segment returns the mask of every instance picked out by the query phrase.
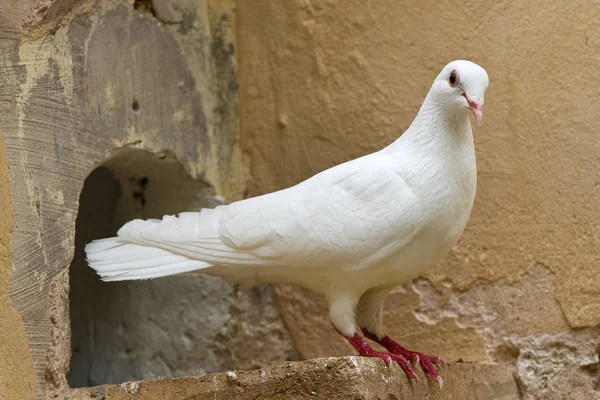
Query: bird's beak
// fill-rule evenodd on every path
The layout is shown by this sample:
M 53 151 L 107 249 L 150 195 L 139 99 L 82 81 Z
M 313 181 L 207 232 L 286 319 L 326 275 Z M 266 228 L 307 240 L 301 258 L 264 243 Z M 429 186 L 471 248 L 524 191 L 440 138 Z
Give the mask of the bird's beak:
M 481 98 L 474 96 L 468 96 L 464 95 L 467 100 L 469 107 L 470 110 L 473 114 L 478 124 L 478 125 L 482 125 L 483 115 L 482 109 L 484 102 L 483 98 Z

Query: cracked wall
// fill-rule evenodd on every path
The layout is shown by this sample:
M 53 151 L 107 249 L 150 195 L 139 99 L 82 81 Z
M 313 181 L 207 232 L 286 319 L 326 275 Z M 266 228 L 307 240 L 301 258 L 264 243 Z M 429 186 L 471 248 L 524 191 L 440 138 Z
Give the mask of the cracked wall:
M 600 118 L 596 108 L 599 79 L 595 72 L 600 41 L 597 26 L 599 11 L 581 3 L 545 2 L 450 2 L 441 7 L 435 2 L 355 1 L 341 2 L 279 2 L 237 1 L 242 144 L 252 159 L 249 192 L 253 196 L 290 186 L 324 169 L 378 149 L 390 143 L 408 127 L 439 69 L 452 59 L 469 58 L 487 68 L 491 82 L 486 96 L 485 125 L 474 129 L 479 171 L 478 194 L 470 223 L 457 247 L 433 270 L 415 282 L 395 291 L 386 303 L 387 332 L 420 351 L 438 353 L 450 361 L 499 362 L 511 367 L 525 399 L 587 399 L 600 397 L 598 367 L 600 309 L 599 262 L 600 246 L 598 157 L 600 146 L 596 133 Z M 283 318 L 290 329 L 299 354 L 304 357 L 350 354 L 352 350 L 332 331 L 326 318 L 325 301 L 294 288 L 279 285 L 276 290 Z

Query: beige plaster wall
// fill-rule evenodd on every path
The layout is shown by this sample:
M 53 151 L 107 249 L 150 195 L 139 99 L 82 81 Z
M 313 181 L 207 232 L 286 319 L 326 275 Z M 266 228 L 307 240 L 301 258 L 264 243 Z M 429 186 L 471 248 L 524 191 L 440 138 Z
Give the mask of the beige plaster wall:
M 117 148 L 140 143 L 160 159 L 168 149 L 185 181 L 202 185 L 206 204 L 218 194 L 228 201 L 290 186 L 326 168 L 386 146 L 407 128 L 438 70 L 451 59 L 468 58 L 486 67 L 492 82 L 486 98 L 485 125 L 475 130 L 479 169 L 479 190 L 470 226 L 451 254 L 426 276 L 395 291 L 387 303 L 386 324 L 389 333 L 416 350 L 440 354 L 450 361 L 497 362 L 510 368 L 525 399 L 591 399 L 599 394 L 600 300 L 598 255 L 599 126 L 597 56 L 600 47 L 599 10 L 583 4 L 553 2 L 449 2 L 287 1 L 245 0 L 229 1 L 161 0 L 31 0 L 0 3 L 0 156 L 0 399 L 43 398 L 68 394 L 67 379 L 70 358 L 69 265 L 73 258 L 80 198 L 86 177 Z M 160 294 L 161 305 L 189 311 L 201 309 L 212 317 L 211 329 L 198 328 L 202 351 L 192 353 L 177 337 L 168 356 L 191 355 L 178 374 L 270 365 L 301 357 L 355 354 L 330 327 L 322 298 L 285 285 L 259 292 L 244 293 L 199 279 L 197 284 L 216 293 L 217 307 L 180 291 L 172 300 L 169 293 L 180 287 L 175 278 L 142 286 Z M 124 162 L 118 171 L 145 173 Z M 239 77 L 239 128 L 236 71 Z M 133 100 L 139 101 L 141 112 L 132 109 Z M 169 310 L 158 313 L 168 323 Z M 152 3 L 152 13 L 141 6 Z
M 29 344 L 26 338 L 25 331 L 21 318 L 14 308 L 8 294 L 10 276 L 13 269 L 12 254 L 10 243 L 10 238 L 14 223 L 12 215 L 12 202 L 8 170 L 8 165 L 2 135 L 0 132 L 0 356 L 0 399 L 21 398 L 33 398 L 35 391 L 35 384 L 34 371 Z
M 68 386 L 88 386 L 156 376 L 194 375 L 237 368 L 251 369 L 297 358 L 269 288 L 242 293 L 221 280 L 201 275 L 119 285 L 103 285 L 84 262 L 83 244 L 95 237 L 112 236 L 123 219 L 158 216 L 243 198 L 249 168 L 239 145 L 234 2 L 217 0 L 32 0 L 0 2 L 0 399 L 64 398 Z
M 503 362 L 513 369 L 525 398 L 560 398 L 587 399 L 599 397 L 598 361 L 600 310 L 600 187 L 599 92 L 600 8 L 584 2 L 404 1 L 298 1 L 238 0 L 238 51 L 242 145 L 251 158 L 251 196 L 287 187 L 338 163 L 379 149 L 397 138 L 411 122 L 438 71 L 452 59 L 471 59 L 486 68 L 491 78 L 484 111 L 485 125 L 474 129 L 479 171 L 478 193 L 470 224 L 461 240 L 448 257 L 424 277 L 397 290 L 388 301 L 385 315 L 388 332 L 418 350 L 438 353 L 450 361 Z M 350 350 L 328 325 L 323 301 L 291 287 L 278 287 L 279 307 L 302 357 L 348 354 Z

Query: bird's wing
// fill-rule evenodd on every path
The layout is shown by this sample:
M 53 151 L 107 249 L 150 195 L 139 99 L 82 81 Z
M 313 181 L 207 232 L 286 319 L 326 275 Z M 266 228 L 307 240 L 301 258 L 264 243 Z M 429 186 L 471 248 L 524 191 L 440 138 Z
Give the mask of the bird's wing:
M 125 229 L 127 225 L 119 233 L 119 237 L 127 237 L 138 243 L 157 247 L 216 265 L 243 265 L 316 268 L 335 267 L 350 269 L 361 269 L 377 263 L 412 240 L 422 226 L 423 214 L 420 202 L 394 168 L 392 160 L 384 154 L 376 153 L 329 169 L 296 186 L 284 190 L 218 207 L 214 210 L 204 210 L 200 213 L 184 213 L 178 218 L 170 217 L 170 225 L 165 226 L 165 221 L 155 222 L 153 229 L 146 228 L 147 221 L 138 221 L 145 226 L 138 229 Z
M 377 263 L 412 240 L 421 228 L 423 214 L 420 202 L 394 168 L 394 163 L 389 157 L 380 153 L 375 153 L 323 172 L 297 186 L 287 190 L 230 205 L 221 217 L 219 232 L 221 240 L 238 251 L 244 251 L 266 260 L 271 265 L 295 267 L 338 267 L 352 269 L 360 269 Z

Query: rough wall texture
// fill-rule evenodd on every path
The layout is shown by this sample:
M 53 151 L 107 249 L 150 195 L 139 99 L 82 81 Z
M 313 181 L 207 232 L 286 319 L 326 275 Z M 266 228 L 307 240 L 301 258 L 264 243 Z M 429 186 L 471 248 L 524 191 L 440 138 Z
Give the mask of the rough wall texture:
M 453 58 L 471 58 L 488 69 L 492 83 L 486 99 L 486 125 L 476 130 L 480 182 L 476 206 L 465 236 L 447 259 L 426 276 L 396 290 L 389 299 L 385 316 L 389 333 L 416 350 L 438 353 L 451 361 L 498 362 L 507 366 L 516 378 L 523 399 L 590 399 L 599 397 L 600 287 L 598 281 L 598 143 L 595 130 L 600 118 L 591 99 L 597 97 L 596 54 L 600 46 L 596 10 L 582 4 L 463 2 L 363 2 L 237 0 L 235 14 L 233 0 L 29 0 L 0 2 L 0 158 L 0 398 L 103 397 L 104 393 L 66 387 L 166 375 L 196 374 L 227 369 L 250 369 L 291 359 L 354 353 L 330 328 L 322 299 L 285 285 L 244 293 L 210 277 L 164 279 L 156 282 L 101 285 L 83 264 L 82 245 L 92 238 L 109 235 L 127 218 L 152 216 L 243 198 L 249 173 L 244 151 L 252 158 L 250 196 L 292 185 L 323 169 L 387 145 L 408 126 L 439 68 Z M 181 381 L 156 381 L 125 387 L 103 387 L 113 398 L 127 398 L 223 395 L 267 394 L 274 398 L 305 393 L 313 383 L 334 390 L 350 382 L 363 398 L 429 395 L 433 398 L 517 398 L 512 380 L 497 366 L 452 366 L 444 371 L 448 392 L 434 393 L 425 379 L 410 393 L 400 371 L 380 373 L 377 365 L 358 374 L 352 358 L 336 361 L 340 373 L 332 380 L 311 362 L 275 368 L 264 373 L 274 380 L 263 382 L 261 372 L 240 374 L 239 386 L 226 386 L 224 375 Z M 240 66 L 241 144 L 237 124 L 236 50 Z M 499 397 L 487 390 L 499 382 L 507 391 Z
M 4 144 L 0 132 L 0 398 L 32 398 L 35 392 L 35 383 L 34 370 L 30 352 L 30 347 L 25 334 L 25 330 L 21 318 L 14 308 L 8 294 L 10 275 L 13 270 L 12 255 L 10 244 L 10 236 L 13 229 L 12 202 L 7 161 Z
M 82 245 L 91 238 L 112 235 L 120 223 L 135 216 L 148 217 L 239 199 L 244 195 L 248 169 L 238 142 L 236 62 L 234 56 L 234 7 L 232 1 L 125 1 L 43 0 L 1 3 L 0 10 L 0 129 L 6 150 L 0 145 L 0 344 L 0 398 L 21 399 L 55 397 L 70 385 L 89 385 L 162 375 L 196 374 L 235 368 L 253 368 L 297 358 L 280 317 L 270 288 L 242 294 L 218 279 L 178 277 L 146 284 L 101 285 L 84 265 Z M 273 340 L 259 340 L 270 330 Z
M 526 399 L 570 398 L 587 399 L 600 397 L 598 349 L 600 345 L 600 262 L 599 184 L 598 93 L 597 54 L 600 48 L 599 11 L 583 3 L 460 1 L 445 2 L 419 1 L 309 1 L 283 2 L 238 0 L 238 31 L 241 129 L 244 147 L 252 159 L 250 195 L 287 187 L 340 162 L 377 150 L 394 140 L 408 127 L 438 71 L 452 59 L 470 59 L 487 68 L 491 82 L 486 98 L 484 127 L 474 129 L 479 171 L 478 193 L 471 221 L 461 241 L 440 265 L 421 279 L 396 291 L 387 302 L 385 318 L 388 332 L 414 348 L 440 354 L 450 360 L 501 361 L 513 369 Z M 350 350 L 329 327 L 323 301 L 290 287 L 277 287 L 280 310 L 302 357 L 349 354 Z

